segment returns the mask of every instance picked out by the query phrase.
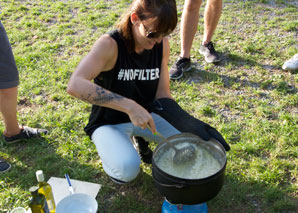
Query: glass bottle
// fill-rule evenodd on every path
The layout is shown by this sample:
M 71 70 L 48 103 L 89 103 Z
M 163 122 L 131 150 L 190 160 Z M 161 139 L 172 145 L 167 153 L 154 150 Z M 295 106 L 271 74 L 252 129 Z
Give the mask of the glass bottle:
M 29 190 L 32 196 L 32 199 L 30 201 L 29 206 L 31 210 L 32 213 L 49 213 L 49 210 L 47 204 L 46 199 L 43 194 L 38 193 L 38 187 L 36 186 L 31 186 Z
M 44 180 L 44 176 L 42 170 L 38 170 L 37 172 L 36 170 L 36 175 L 38 183 L 38 187 L 39 187 L 38 191 L 39 193 L 44 195 L 46 199 L 48 207 L 49 207 L 50 213 L 55 213 L 55 209 L 56 209 L 54 198 L 51 186 L 46 182 Z

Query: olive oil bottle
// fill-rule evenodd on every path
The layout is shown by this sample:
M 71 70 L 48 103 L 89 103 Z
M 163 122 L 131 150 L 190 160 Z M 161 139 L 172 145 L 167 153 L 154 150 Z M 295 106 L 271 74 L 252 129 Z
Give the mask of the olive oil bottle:
M 32 196 L 32 199 L 30 201 L 29 206 L 31 210 L 32 213 L 48 213 L 51 211 L 49 211 L 45 196 L 39 193 L 38 192 L 38 187 L 36 186 L 31 186 L 29 190 Z
M 50 213 L 55 213 L 55 209 L 56 209 L 54 198 L 51 186 L 46 182 L 44 180 L 44 175 L 41 169 L 36 172 L 36 175 L 38 183 L 38 187 L 39 187 L 38 191 L 39 193 L 44 195 L 46 199 L 48 207 L 50 211 Z

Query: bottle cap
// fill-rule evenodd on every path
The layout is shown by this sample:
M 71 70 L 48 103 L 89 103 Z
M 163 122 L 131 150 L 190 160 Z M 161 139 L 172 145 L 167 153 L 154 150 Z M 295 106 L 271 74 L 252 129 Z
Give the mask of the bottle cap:
M 37 172 L 36 170 L 36 177 L 38 181 L 39 182 L 43 182 L 44 180 L 44 176 L 42 170 L 38 170 Z

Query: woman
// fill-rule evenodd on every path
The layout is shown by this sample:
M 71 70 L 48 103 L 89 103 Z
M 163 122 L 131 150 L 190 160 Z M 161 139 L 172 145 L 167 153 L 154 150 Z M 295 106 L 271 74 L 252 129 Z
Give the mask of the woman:
M 151 112 L 150 107 L 155 99 L 164 98 L 173 98 L 170 94 L 168 69 L 169 43 L 167 37 L 175 28 L 177 24 L 177 13 L 175 0 L 134 0 L 128 11 L 121 17 L 116 30 L 100 37 L 87 55 L 80 63 L 72 75 L 66 92 L 80 99 L 93 104 L 88 124 L 84 129 L 95 144 L 102 162 L 105 171 L 116 183 L 125 183 L 134 180 L 139 172 L 140 158 L 131 141 L 132 136 L 139 136 L 147 140 L 158 140 L 159 138 L 151 133 L 157 131 L 166 137 L 181 133 L 159 115 Z

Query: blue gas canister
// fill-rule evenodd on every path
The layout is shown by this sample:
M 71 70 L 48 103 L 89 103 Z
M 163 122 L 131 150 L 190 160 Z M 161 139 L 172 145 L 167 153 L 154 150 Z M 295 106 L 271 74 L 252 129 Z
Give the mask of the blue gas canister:
M 162 209 L 162 213 L 208 213 L 207 203 L 206 205 L 206 203 L 191 205 L 176 204 L 172 204 L 166 200 L 163 202 Z

